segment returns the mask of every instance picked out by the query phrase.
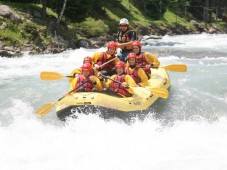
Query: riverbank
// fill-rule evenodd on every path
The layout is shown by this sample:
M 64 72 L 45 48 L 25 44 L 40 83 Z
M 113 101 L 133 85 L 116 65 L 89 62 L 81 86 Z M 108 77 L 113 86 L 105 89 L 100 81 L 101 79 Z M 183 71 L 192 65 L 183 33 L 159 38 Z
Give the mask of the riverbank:
M 74 49 L 82 47 L 87 48 L 99 48 L 104 46 L 107 41 L 116 40 L 117 23 L 116 21 L 115 26 L 110 27 L 106 33 L 104 28 L 101 33 L 88 34 L 84 28 L 86 25 L 63 22 L 59 23 L 56 22 L 56 16 L 50 12 L 47 13 L 46 21 L 42 20 L 40 9 L 35 6 L 30 6 L 25 10 L 21 10 L 5 5 L 0 5 L 0 56 L 9 57 L 21 56 L 25 53 L 36 54 L 59 53 L 68 49 Z M 198 22 L 192 19 L 189 23 L 183 24 L 180 22 L 176 22 L 171 24 L 158 21 L 151 24 L 146 24 L 135 22 L 131 22 L 130 25 L 138 34 L 141 40 L 146 35 L 154 35 L 153 38 L 159 38 L 159 36 L 167 35 L 198 34 L 205 32 L 206 33 L 213 34 L 217 33 L 219 34 L 226 33 L 227 30 L 214 23 L 207 25 Z M 91 19 L 86 22 L 94 25 L 94 27 L 107 27 L 103 21 Z M 98 23 L 97 26 L 92 23 Z

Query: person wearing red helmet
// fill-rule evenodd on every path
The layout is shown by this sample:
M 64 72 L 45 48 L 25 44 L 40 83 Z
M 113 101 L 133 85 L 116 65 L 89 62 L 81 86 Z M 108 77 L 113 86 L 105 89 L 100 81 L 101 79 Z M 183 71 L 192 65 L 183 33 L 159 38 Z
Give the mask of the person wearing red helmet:
M 118 35 L 118 47 L 121 48 L 121 52 L 117 54 L 120 60 L 125 62 L 128 54 L 131 52 L 132 52 L 132 42 L 136 40 L 137 40 L 137 36 L 135 31 L 129 28 L 129 22 L 126 18 L 122 18 L 119 24 L 120 30 L 117 35 Z
M 91 65 L 92 61 L 92 58 L 90 56 L 86 56 L 83 61 L 83 63 L 90 63 Z
M 106 52 L 96 52 L 92 57 L 94 65 L 94 68 L 99 71 L 104 75 L 106 75 L 110 76 L 114 74 L 115 73 L 114 66 L 119 59 L 115 56 L 117 47 L 117 43 L 113 41 L 111 41 L 107 43 L 107 48 L 108 48 Z
M 128 65 L 125 69 L 125 73 L 131 76 L 137 84 L 138 85 L 143 87 L 147 85 L 148 79 L 148 78 L 146 74 L 142 68 L 136 67 L 136 54 L 134 53 L 129 53 L 127 57 Z
M 160 63 L 156 55 L 146 52 L 142 52 L 142 46 L 140 42 L 141 41 L 135 41 L 132 43 L 133 51 L 136 55 L 136 66 L 139 67 L 143 67 L 143 69 L 146 73 L 149 78 L 151 73 L 150 67 L 157 67 L 161 64 Z
M 80 68 L 76 68 L 68 75 L 71 76 L 76 77 L 76 75 L 81 74 L 82 70 L 81 71 L 81 66 Z M 85 58 L 84 56 L 83 63 L 83 64 L 88 63 L 92 65 L 93 65 L 92 62 L 92 58 L 90 56 L 86 56 Z M 91 73 L 91 75 L 97 75 L 97 71 L 93 69 Z M 69 78 L 68 80 L 70 83 L 73 79 L 74 78 Z
M 119 94 L 119 95 L 124 97 L 128 97 L 132 96 L 133 92 L 130 88 L 131 85 L 131 87 L 135 87 L 137 86 L 135 82 L 132 77 L 126 74 L 125 73 L 124 71 L 125 67 L 125 63 L 122 61 L 120 61 L 115 64 L 116 72 L 116 74 L 112 76 L 111 77 L 107 82 L 104 82 L 104 81 L 101 75 L 99 77 L 100 79 L 103 83 L 106 88 L 109 88 L 104 92 L 112 94 L 111 93 Z M 121 83 L 118 83 L 119 82 Z
M 84 84 L 80 87 L 80 88 L 73 92 L 85 92 L 98 91 L 102 91 L 102 85 L 100 81 L 96 76 L 92 75 L 91 74 L 93 69 L 90 63 L 84 63 L 81 68 L 82 72 L 78 76 L 73 79 L 70 85 L 70 91 L 78 87 L 83 83 L 86 81 L 88 82 Z

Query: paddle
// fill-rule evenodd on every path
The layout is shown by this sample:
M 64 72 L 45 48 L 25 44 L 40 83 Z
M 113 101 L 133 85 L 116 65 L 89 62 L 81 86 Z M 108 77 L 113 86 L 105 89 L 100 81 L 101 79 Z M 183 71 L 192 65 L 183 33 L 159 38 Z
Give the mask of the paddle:
M 166 99 L 168 98 L 169 92 L 167 89 L 161 88 L 147 88 L 146 86 L 146 89 L 150 90 L 152 94 L 153 94 L 159 97 Z
M 70 78 L 74 78 L 74 76 L 65 76 L 59 73 L 55 72 L 41 72 L 40 75 L 40 79 L 43 80 L 57 80 L 65 77 Z M 116 59 L 117 57 L 114 58 L 106 62 L 99 66 L 100 67 L 102 67 L 112 61 Z
M 148 89 L 141 87 L 137 87 L 127 86 L 131 88 L 136 95 L 142 97 L 146 98 L 150 96 L 150 91 L 153 94 L 159 96 L 157 97 L 166 98 L 164 99 L 168 98 L 168 90 L 160 88 L 148 88 Z M 104 77 L 113 81 L 117 83 L 122 84 L 122 82 L 117 81 L 110 78 L 109 77 L 102 74 L 101 73 L 102 77 Z
M 100 68 L 109 63 L 113 61 L 117 58 L 119 57 L 114 57 L 114 58 L 106 62 L 99 66 Z
M 165 66 L 160 66 L 154 67 L 156 66 L 152 66 L 149 68 L 160 68 L 158 67 L 165 68 L 167 70 L 177 72 L 186 72 L 187 70 L 187 66 L 184 64 L 173 64 Z M 145 68 L 145 66 L 138 66 L 141 68 Z
M 52 102 L 49 103 L 44 105 L 38 109 L 37 109 L 35 113 L 40 116 L 43 116 L 50 112 L 55 105 L 55 104 L 64 98 L 66 96 L 61 97 L 60 100 L 59 98 L 57 102 Z M 68 93 L 70 94 L 74 91 L 76 90 L 89 81 L 89 79 L 87 80 L 80 85 L 69 92 Z
M 66 77 L 70 78 L 74 78 L 74 76 L 65 76 L 59 73 L 55 72 L 41 72 L 40 75 L 40 79 L 43 80 L 56 80 Z

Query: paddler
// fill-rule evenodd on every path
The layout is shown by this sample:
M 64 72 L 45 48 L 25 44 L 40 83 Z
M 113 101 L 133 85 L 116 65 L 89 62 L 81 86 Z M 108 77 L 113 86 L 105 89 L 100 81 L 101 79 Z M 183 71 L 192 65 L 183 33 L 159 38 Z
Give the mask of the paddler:
M 118 42 L 117 47 L 122 49 L 121 50 L 120 53 L 117 54 L 120 60 L 125 62 L 128 54 L 131 52 L 132 52 L 132 42 L 136 40 L 137 40 L 137 36 L 135 31 L 131 29 L 130 30 L 129 23 L 128 19 L 124 18 L 122 18 L 119 23 L 119 27 L 120 29 L 118 33 Z
M 73 92 L 75 93 L 78 92 L 83 92 L 100 91 L 98 92 L 102 91 L 102 85 L 100 81 L 95 75 L 91 75 L 92 71 L 92 66 L 90 65 L 92 64 L 86 63 L 82 65 L 81 70 L 82 68 L 82 73 L 78 75 L 78 76 L 73 79 L 70 85 L 70 91 L 78 87 L 80 88 Z M 86 80 L 88 82 L 84 84 L 83 84 Z M 80 87 L 79 87 L 82 83 L 83 85 Z
M 160 63 L 156 55 L 146 52 L 142 52 L 142 46 L 140 42 L 141 41 L 135 41 L 132 43 L 133 51 L 136 55 L 136 67 L 140 67 L 144 70 L 148 77 L 149 79 L 151 72 L 150 68 L 153 67 L 157 67 L 161 64 Z
M 80 74 L 81 74 L 82 71 L 81 66 L 80 68 L 76 68 L 71 72 L 69 76 L 71 76 L 75 77 Z M 92 58 L 90 56 L 86 56 L 85 58 L 84 56 L 83 63 L 84 64 L 88 63 L 91 64 L 92 67 L 93 63 L 92 65 Z M 97 72 L 98 74 L 97 70 L 95 70 L 93 69 L 91 73 L 91 75 L 96 75 L 97 77 Z M 75 78 L 69 78 L 68 81 L 70 82 Z
M 111 94 L 111 93 L 114 94 L 114 93 L 124 97 L 130 97 L 134 93 L 130 87 L 135 87 L 137 86 L 135 82 L 131 76 L 126 74 L 124 71 L 125 69 L 125 63 L 122 61 L 118 61 L 115 66 L 116 70 L 116 74 L 110 77 L 107 82 L 105 82 L 101 74 L 99 74 L 100 81 L 103 82 L 104 87 L 106 87 L 105 91 L 104 92 Z
M 134 53 L 129 53 L 127 57 L 128 65 L 125 69 L 125 73 L 131 76 L 137 84 L 139 86 L 143 87 L 147 85 L 148 79 L 147 75 L 146 74 L 142 68 L 136 67 L 136 54 Z
M 109 41 L 111 42 L 108 42 L 107 47 L 108 48 L 106 52 L 97 52 L 92 56 L 92 60 L 94 64 L 94 69 L 98 70 L 100 72 L 104 75 L 109 76 L 113 75 L 115 72 L 114 66 L 119 60 L 116 56 L 117 43 L 113 41 Z

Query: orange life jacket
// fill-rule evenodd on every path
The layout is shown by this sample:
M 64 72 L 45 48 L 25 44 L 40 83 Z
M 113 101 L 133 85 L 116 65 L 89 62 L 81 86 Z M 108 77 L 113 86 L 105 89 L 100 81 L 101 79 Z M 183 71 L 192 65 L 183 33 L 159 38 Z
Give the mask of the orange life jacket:
M 128 30 L 125 32 L 120 31 L 118 34 L 118 42 L 121 43 L 129 42 L 130 41 L 129 34 L 132 30 Z
M 126 73 L 127 74 L 131 76 L 137 84 L 141 82 L 141 80 L 138 74 L 138 72 L 139 68 L 137 67 L 135 67 L 131 72 L 129 68 L 130 67 L 126 67 L 125 71 Z
M 78 89 L 83 88 L 84 91 L 87 92 L 91 92 L 93 88 L 93 84 L 91 80 L 89 78 L 85 78 L 83 75 L 79 75 L 78 78 L 78 79 L 77 83 L 76 88 L 79 87 L 80 86 L 80 87 L 80 88 Z M 81 86 L 80 85 L 83 84 L 81 83 L 85 83 Z M 83 82 L 87 81 L 86 83 Z M 76 93 L 78 90 L 77 88 Z
M 148 65 L 149 64 L 146 60 L 144 52 L 140 52 L 142 53 L 140 55 L 136 57 L 136 65 L 137 67 L 144 66 Z M 148 68 L 143 68 L 143 70 L 147 73 L 151 74 L 151 70 Z
M 119 83 L 113 81 L 111 87 L 110 87 L 113 92 L 114 90 L 114 92 L 122 95 L 126 97 L 130 97 L 131 95 L 126 89 L 126 87 L 124 87 Z M 126 81 L 124 81 L 125 74 L 123 74 L 120 76 L 116 75 L 114 78 L 114 80 L 122 83 Z

